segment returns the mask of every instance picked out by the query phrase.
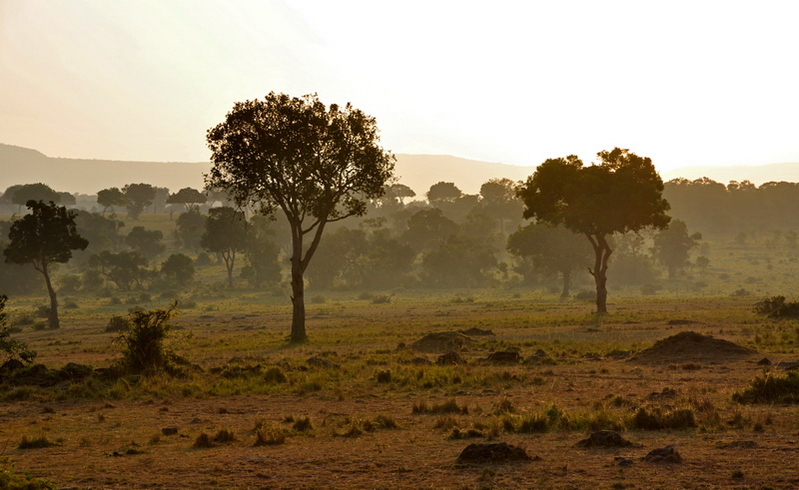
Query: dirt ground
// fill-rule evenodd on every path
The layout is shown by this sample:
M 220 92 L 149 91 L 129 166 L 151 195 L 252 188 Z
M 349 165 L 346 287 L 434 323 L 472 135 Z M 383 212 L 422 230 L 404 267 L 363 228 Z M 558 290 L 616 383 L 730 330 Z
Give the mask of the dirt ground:
M 585 433 L 555 430 L 544 434 L 499 434 L 496 440 L 524 448 L 534 461 L 458 466 L 456 457 L 470 443 L 486 440 L 450 440 L 447 431 L 434 428 L 438 415 L 411 414 L 415 398 L 366 396 L 349 399 L 320 394 L 265 396 L 237 396 L 136 401 L 48 403 L 25 402 L 0 405 L 4 455 L 10 456 L 19 469 L 50 479 L 60 487 L 89 488 L 521 488 L 799 488 L 797 416 L 794 407 L 769 407 L 772 424 L 757 432 L 746 428 L 704 434 L 696 431 L 625 431 L 625 438 L 642 446 L 617 449 L 583 449 L 574 446 Z M 480 407 L 487 411 L 502 397 L 517 407 L 532 407 L 553 399 L 565 408 L 586 406 L 606 393 L 620 393 L 635 401 L 667 388 L 686 393 L 705 383 L 716 386 L 716 395 L 724 397 L 760 370 L 750 359 L 689 372 L 646 366 L 631 369 L 629 361 L 601 360 L 584 364 L 551 366 L 551 383 L 541 386 L 467 392 L 427 398 L 431 403 L 453 399 L 475 412 Z M 254 429 L 258 421 L 285 426 L 288 417 L 309 417 L 315 430 L 287 437 L 285 444 L 254 447 Z M 391 414 L 398 428 L 373 430 L 354 437 L 336 434 L 335 427 L 346 419 L 369 419 L 378 414 Z M 650 450 L 674 443 L 684 460 L 683 464 L 649 464 L 641 460 Z M 21 434 L 44 434 L 51 440 L 61 440 L 61 446 L 39 449 L 15 449 Z M 192 447 L 199 433 L 214 434 L 224 428 L 234 433 L 237 440 L 207 448 Z M 616 465 L 616 456 L 632 458 L 631 466 Z M 163 427 L 178 427 L 177 435 L 160 435 Z M 457 417 L 480 420 L 477 414 Z

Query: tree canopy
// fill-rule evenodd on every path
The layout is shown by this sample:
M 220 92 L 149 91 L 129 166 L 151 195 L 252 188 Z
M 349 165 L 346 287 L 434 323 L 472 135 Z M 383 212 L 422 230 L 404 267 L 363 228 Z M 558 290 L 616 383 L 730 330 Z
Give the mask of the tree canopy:
M 236 211 L 233 207 L 220 207 L 211 209 L 205 223 L 206 229 L 201 238 L 201 246 L 206 250 L 220 255 L 225 262 L 228 278 L 228 286 L 233 289 L 233 270 L 237 252 L 244 252 L 248 243 L 248 231 L 245 220 L 244 213 Z
M 97 198 L 97 203 L 103 207 L 103 216 L 109 207 L 122 206 L 127 206 L 128 201 L 124 193 L 118 187 L 113 187 L 111 188 L 105 189 L 98 191 Z
M 55 329 L 60 328 L 57 297 L 50 276 L 51 265 L 55 263 L 66 263 L 71 259 L 73 250 L 84 250 L 88 245 L 88 241 L 80 236 L 77 232 L 74 219 L 75 213 L 53 203 L 46 204 L 41 201 L 30 200 L 25 205 L 32 211 L 12 224 L 9 234 L 10 243 L 4 251 L 7 263 L 32 264 L 44 277 L 51 301 L 49 316 L 50 327 Z
M 137 220 L 146 207 L 152 205 L 156 195 L 156 188 L 149 184 L 141 183 L 136 184 L 128 184 L 122 190 L 126 199 L 126 204 L 128 212 L 128 216 L 132 219 Z
M 176 193 L 169 196 L 166 200 L 166 204 L 183 204 L 185 207 L 187 212 L 190 210 L 192 205 L 199 204 L 203 204 L 207 202 L 207 197 L 198 190 L 188 187 L 180 190 Z
M 664 229 L 671 219 L 666 214 L 669 204 L 662 196 L 664 185 L 649 157 L 641 157 L 625 149 L 615 148 L 610 151 L 598 152 L 599 163 L 584 168 L 582 161 L 575 155 L 544 161 L 518 190 L 518 194 L 525 204 L 524 217 L 555 225 L 560 224 L 573 231 L 585 235 L 594 249 L 595 257 L 594 268 L 588 270 L 594 277 L 597 288 L 597 312 L 607 313 L 606 304 L 607 292 L 606 285 L 608 260 L 612 252 L 607 240 L 611 234 L 638 231 L 647 228 Z
M 303 275 L 316 250 L 327 223 L 366 213 L 366 200 L 381 196 L 394 168 L 394 156 L 380 147 L 378 130 L 375 120 L 349 104 L 342 106 L 331 104 L 328 109 L 314 94 L 296 98 L 272 92 L 263 99 L 236 103 L 223 122 L 208 131 L 207 140 L 212 153 L 213 168 L 206 178 L 206 186 L 212 189 L 223 189 L 240 206 L 255 205 L 265 214 L 270 215 L 279 209 L 287 216 L 292 232 L 292 291 L 293 313 L 291 339 L 295 342 L 306 341 Z M 310 243 L 306 245 L 303 238 L 310 235 Z

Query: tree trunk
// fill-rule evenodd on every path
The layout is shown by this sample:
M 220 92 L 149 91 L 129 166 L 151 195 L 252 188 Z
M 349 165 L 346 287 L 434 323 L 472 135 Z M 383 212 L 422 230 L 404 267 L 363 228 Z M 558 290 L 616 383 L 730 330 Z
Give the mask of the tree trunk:
M 303 272 L 299 255 L 300 251 L 295 251 L 291 261 L 292 268 L 291 273 L 292 297 L 293 311 L 291 333 L 290 339 L 292 343 L 302 343 L 307 341 L 307 336 L 305 326 L 304 284 Z
M 596 288 L 596 297 L 597 313 L 603 314 L 607 312 L 607 289 L 606 285 L 607 279 L 606 273 L 608 265 L 608 260 L 612 252 L 607 242 L 604 234 L 586 234 L 594 249 L 595 253 L 595 262 L 594 269 L 589 271 L 595 280 Z
M 52 329 L 60 329 L 60 322 L 58 316 L 58 304 L 56 292 L 53 288 L 46 264 L 41 270 L 45 278 L 46 284 L 50 298 L 50 308 L 48 316 L 49 326 Z
M 233 278 L 233 270 L 235 262 L 235 250 L 225 253 L 221 254 L 226 266 L 228 279 L 228 283 L 229 289 L 233 289 L 234 285 Z
M 563 283 L 563 287 L 562 292 L 560 296 L 561 300 L 568 298 L 570 293 L 571 279 L 571 270 L 563 270 L 562 273 Z

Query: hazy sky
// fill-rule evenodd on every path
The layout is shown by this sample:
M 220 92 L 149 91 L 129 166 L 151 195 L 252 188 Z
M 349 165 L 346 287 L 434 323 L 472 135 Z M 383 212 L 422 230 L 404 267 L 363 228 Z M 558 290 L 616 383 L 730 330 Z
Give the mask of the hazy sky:
M 548 158 L 575 153 L 590 162 L 598 151 L 620 145 L 651 158 L 662 172 L 681 166 L 799 162 L 799 6 L 796 2 L 684 1 L 442 1 L 270 0 L 236 1 L 196 0 L 0 0 L 0 142 L 37 149 L 52 157 L 158 161 L 208 161 L 205 131 L 221 121 L 234 102 L 260 97 L 272 91 L 298 95 L 316 92 L 324 103 L 349 103 L 378 119 L 383 145 L 396 153 L 448 154 L 465 158 L 532 166 Z

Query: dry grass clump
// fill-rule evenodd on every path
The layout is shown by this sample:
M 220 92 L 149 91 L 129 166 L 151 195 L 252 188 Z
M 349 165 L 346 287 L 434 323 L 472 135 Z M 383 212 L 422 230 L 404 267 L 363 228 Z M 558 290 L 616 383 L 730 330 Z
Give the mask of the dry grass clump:
M 253 446 L 257 447 L 264 446 L 280 445 L 285 443 L 286 437 L 284 433 L 280 428 L 272 427 L 263 427 L 255 432 L 256 439 Z
M 441 404 L 428 405 L 426 401 L 421 401 L 413 404 L 412 414 L 436 414 L 459 413 L 465 415 L 469 413 L 468 406 L 459 406 L 455 399 L 449 400 Z
M 24 435 L 18 446 L 18 449 L 36 449 L 54 447 L 59 445 L 58 443 L 49 441 L 45 436 L 33 439 L 29 439 Z
M 780 376 L 769 374 L 762 377 L 757 377 L 751 381 L 749 386 L 741 391 L 733 393 L 732 398 L 735 401 L 742 404 L 795 404 L 799 403 L 799 372 L 791 371 L 784 376 Z

